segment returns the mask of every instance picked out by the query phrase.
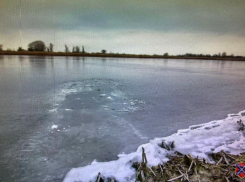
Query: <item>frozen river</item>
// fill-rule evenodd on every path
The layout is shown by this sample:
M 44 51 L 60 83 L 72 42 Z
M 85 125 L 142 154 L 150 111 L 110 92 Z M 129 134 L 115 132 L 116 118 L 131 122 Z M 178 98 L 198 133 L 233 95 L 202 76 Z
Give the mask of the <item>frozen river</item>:
M 237 112 L 245 109 L 245 62 L 225 61 L 148 59 L 87 58 L 83 58 L 11 56 L 1 56 L 0 62 L 0 182 L 21 182 L 62 181 L 67 172 L 72 168 L 88 165 L 95 159 L 99 161 L 108 161 L 116 159 L 118 153 L 129 153 L 135 151 L 140 144 L 147 143 L 150 139 L 167 136 L 182 128 L 186 128 L 191 125 L 207 122 L 212 120 L 225 118 L 227 114 Z

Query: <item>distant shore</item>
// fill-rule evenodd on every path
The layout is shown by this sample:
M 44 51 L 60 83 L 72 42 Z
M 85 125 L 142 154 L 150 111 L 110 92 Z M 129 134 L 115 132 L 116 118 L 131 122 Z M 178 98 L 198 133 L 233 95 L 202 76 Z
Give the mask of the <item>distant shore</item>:
M 190 59 L 209 60 L 220 60 L 239 61 L 245 61 L 245 57 L 206 57 L 202 56 L 202 57 L 197 56 L 193 57 L 183 56 L 173 56 L 153 55 L 144 55 L 130 54 L 126 54 L 108 53 L 104 53 L 106 54 L 100 53 L 75 53 L 55 52 L 46 52 L 18 51 L 0 51 L 0 55 L 22 55 L 41 56 L 52 56 L 79 57 L 99 57 L 118 58 L 143 58 L 162 59 Z

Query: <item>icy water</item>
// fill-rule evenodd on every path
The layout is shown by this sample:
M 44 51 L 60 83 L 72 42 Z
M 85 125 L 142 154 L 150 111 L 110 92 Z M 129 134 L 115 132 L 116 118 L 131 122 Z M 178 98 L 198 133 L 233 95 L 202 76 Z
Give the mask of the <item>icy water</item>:
M 237 112 L 245 109 L 245 62 L 225 61 L 141 59 L 93 58 L 83 58 L 11 56 L 1 56 L 0 61 L 0 182 L 28 182 L 55 181 L 60 182 L 71 168 L 88 165 L 95 159 L 99 161 L 108 161 L 116 159 L 118 153 L 129 153 L 135 151 L 140 144 L 147 143 L 151 138 L 168 136 L 179 129 L 186 128 L 191 125 L 207 122 L 212 120 L 225 118 L 227 114 Z

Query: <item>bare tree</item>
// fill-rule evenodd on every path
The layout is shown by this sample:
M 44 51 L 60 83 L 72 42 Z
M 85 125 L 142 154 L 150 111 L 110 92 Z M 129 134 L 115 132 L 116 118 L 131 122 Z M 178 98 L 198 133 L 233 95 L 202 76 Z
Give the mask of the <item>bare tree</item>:
M 222 57 L 226 57 L 226 52 L 223 52 L 222 55 Z
M 80 49 L 79 46 L 73 46 L 73 48 L 72 52 L 75 53 L 80 53 Z
M 21 47 L 20 46 L 17 50 L 17 51 L 21 52 L 19 51 L 23 51 L 25 50 Z
M 68 47 L 69 46 L 65 45 L 65 52 L 68 53 L 70 52 Z
M 80 53 L 80 49 L 79 46 L 76 46 L 76 53 Z
M 49 52 L 53 52 L 54 44 L 50 43 L 49 46 Z
M 0 44 L 0 51 L 3 51 L 3 46 L 4 45 Z

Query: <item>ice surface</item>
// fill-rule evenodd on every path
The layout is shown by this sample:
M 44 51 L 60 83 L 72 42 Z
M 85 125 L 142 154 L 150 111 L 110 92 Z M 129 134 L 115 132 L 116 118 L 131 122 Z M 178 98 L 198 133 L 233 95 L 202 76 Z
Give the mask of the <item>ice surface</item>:
M 239 154 L 245 151 L 245 134 L 239 130 L 238 132 L 239 126 L 236 121 L 240 120 L 245 121 L 245 111 L 235 114 L 230 114 L 227 118 L 223 120 L 211 121 L 211 122 L 199 125 L 191 126 L 188 129 L 180 130 L 176 133 L 170 136 L 162 138 L 157 138 L 146 144 L 140 146 L 137 151 L 130 154 L 124 154 L 118 155 L 119 159 L 111 162 L 101 162 L 93 161 L 91 165 L 70 170 L 65 177 L 64 182 L 73 182 L 78 181 L 80 182 L 95 181 L 98 174 L 100 172 L 103 178 L 113 178 L 120 182 L 121 181 L 128 181 L 132 182 L 135 181 L 135 169 L 131 167 L 133 163 L 137 161 L 141 161 L 142 148 L 144 146 L 148 161 L 148 165 L 152 166 L 161 163 L 167 162 L 168 160 L 167 156 L 172 155 L 177 151 L 183 154 L 190 154 L 194 157 L 205 158 L 209 158 L 208 155 L 213 152 L 218 152 L 222 150 L 232 154 Z M 169 151 L 160 147 L 159 144 L 163 141 L 169 143 L 174 141 L 175 145 L 174 149 Z M 212 162 L 212 158 L 208 160 Z

